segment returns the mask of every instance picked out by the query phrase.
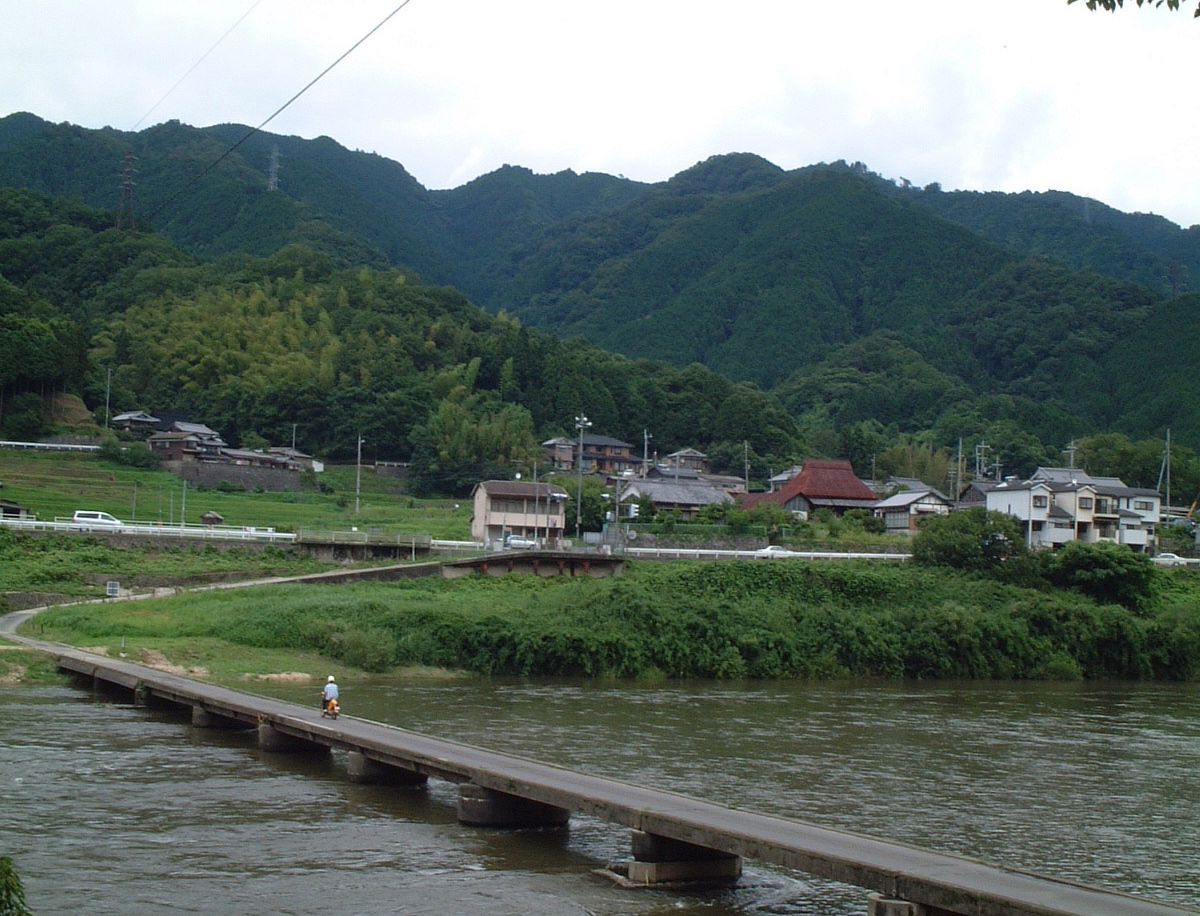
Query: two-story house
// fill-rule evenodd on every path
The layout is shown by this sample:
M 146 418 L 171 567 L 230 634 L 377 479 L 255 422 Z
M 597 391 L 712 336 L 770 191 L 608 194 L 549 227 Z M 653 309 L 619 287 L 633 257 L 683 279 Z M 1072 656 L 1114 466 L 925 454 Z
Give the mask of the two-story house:
M 992 486 L 986 493 L 986 508 L 1014 516 L 1022 523 L 1030 548 L 1058 547 L 1071 541 L 1087 543 L 1107 542 L 1124 544 L 1139 552 L 1145 552 L 1152 543 L 1161 500 L 1157 492 L 1149 489 L 1128 487 L 1117 478 L 1095 478 L 1078 469 L 1041 468 L 1029 479 L 1022 482 L 1012 477 Z
M 585 433 L 582 437 L 582 473 L 619 476 L 640 466 L 641 462 L 633 454 L 633 446 L 629 443 L 610 437 Z M 555 470 L 578 472 L 581 439 L 577 438 L 558 437 L 542 443 Z
M 472 492 L 473 506 L 471 533 L 473 539 L 491 545 L 502 543 L 510 536 L 533 540 L 548 546 L 559 546 L 564 535 L 567 492 L 560 487 L 542 483 L 502 480 L 491 480 L 478 483 Z

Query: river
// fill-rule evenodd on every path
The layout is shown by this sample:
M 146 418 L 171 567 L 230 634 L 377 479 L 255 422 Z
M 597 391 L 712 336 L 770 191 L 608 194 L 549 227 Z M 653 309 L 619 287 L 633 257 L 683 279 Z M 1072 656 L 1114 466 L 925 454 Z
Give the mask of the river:
M 903 683 L 607 684 L 464 679 L 342 684 L 345 712 L 635 783 L 651 784 L 716 801 L 1195 906 L 1200 893 L 1200 686 L 1151 684 Z M 628 858 L 628 831 L 604 822 L 575 816 L 568 830 L 507 833 L 461 827 L 454 818 L 455 787 L 432 779 L 426 789 L 386 789 L 348 783 L 343 754 L 317 759 L 260 753 L 250 734 L 194 730 L 181 718 L 115 703 L 71 688 L 0 689 L 0 853 L 14 857 L 35 913 L 233 913 L 592 914 L 612 916 L 795 914 L 846 916 L 865 913 L 866 892 L 751 862 L 737 888 L 700 892 L 622 890 L 591 874 L 603 862 Z M 296 702 L 313 703 L 317 685 L 255 688 Z

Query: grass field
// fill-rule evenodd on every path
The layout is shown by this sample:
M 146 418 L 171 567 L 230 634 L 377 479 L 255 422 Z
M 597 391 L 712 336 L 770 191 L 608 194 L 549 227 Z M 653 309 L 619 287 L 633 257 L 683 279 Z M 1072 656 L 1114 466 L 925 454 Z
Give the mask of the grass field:
M 228 525 L 270 527 L 283 532 L 307 529 L 344 530 L 354 526 L 399 534 L 426 534 L 439 539 L 468 539 L 471 507 L 468 500 L 417 500 L 407 495 L 397 481 L 376 475 L 372 467 L 362 467 L 358 509 L 355 513 L 356 467 L 331 467 L 319 477 L 332 492 L 268 493 L 225 492 L 213 489 L 184 489 L 181 479 L 165 471 L 146 471 L 112 463 L 91 454 L 48 453 L 0 449 L 0 498 L 28 507 L 43 521 L 69 517 L 77 509 L 103 510 L 127 522 L 178 524 L 182 515 L 188 524 L 198 524 L 202 515 L 210 510 L 219 513 Z

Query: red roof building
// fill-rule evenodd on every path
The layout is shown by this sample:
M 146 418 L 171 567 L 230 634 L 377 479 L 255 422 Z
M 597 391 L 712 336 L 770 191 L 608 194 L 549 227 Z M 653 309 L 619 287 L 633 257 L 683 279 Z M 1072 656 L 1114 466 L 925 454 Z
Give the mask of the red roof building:
M 742 502 L 743 508 L 752 508 L 757 505 L 774 504 L 795 512 L 809 512 L 822 508 L 827 508 L 840 515 L 851 509 L 858 508 L 871 509 L 879 498 L 857 477 L 849 461 L 810 459 L 804 463 L 801 472 L 777 491 L 749 495 Z

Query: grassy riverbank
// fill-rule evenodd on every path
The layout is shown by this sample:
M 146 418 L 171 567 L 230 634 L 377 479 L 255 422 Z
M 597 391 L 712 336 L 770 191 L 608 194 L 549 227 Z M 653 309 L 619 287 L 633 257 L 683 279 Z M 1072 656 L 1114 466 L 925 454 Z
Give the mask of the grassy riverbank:
M 124 588 L 149 588 L 168 585 L 195 585 L 209 582 L 252 579 L 280 575 L 296 575 L 334 568 L 335 564 L 319 562 L 287 548 L 243 549 L 219 549 L 211 545 L 169 542 L 160 547 L 132 547 L 126 544 L 114 545 L 103 539 L 70 534 L 41 536 L 0 529 L 0 613 L 7 609 L 5 594 L 31 594 L 86 598 L 104 596 L 106 580 L 118 580 Z
M 54 666 L 49 656 L 39 652 L 34 652 L 0 638 L 0 688 L 24 685 L 65 683 L 66 679 Z
M 1139 614 L 1065 591 L 1024 589 L 945 570 L 841 563 L 787 563 L 633 564 L 624 578 L 607 580 L 509 578 L 413 581 L 345 587 L 284 586 L 196 595 L 127 604 L 54 609 L 41 615 L 24 631 L 65 642 L 131 654 L 154 652 L 182 667 L 204 668 L 218 681 L 298 670 L 317 676 L 330 666 L 379 672 L 417 665 L 493 674 L 611 677 L 797 678 L 852 677 L 917 678 L 1137 678 L 1194 679 L 1200 676 L 1200 577 L 1185 573 L 1169 576 L 1153 608 Z

